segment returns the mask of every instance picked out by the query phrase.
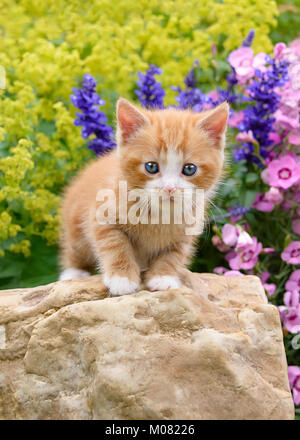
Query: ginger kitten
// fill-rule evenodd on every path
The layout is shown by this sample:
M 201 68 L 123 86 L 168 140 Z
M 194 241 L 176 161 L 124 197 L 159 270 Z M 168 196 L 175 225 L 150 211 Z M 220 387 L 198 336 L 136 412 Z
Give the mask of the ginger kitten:
M 172 205 L 175 196 L 187 189 L 194 190 L 199 188 L 203 190 L 205 201 L 208 202 L 221 176 L 224 162 L 225 135 L 229 111 L 228 103 L 224 103 L 212 110 L 197 114 L 187 110 L 170 109 L 158 110 L 142 110 L 121 97 L 117 104 L 117 149 L 98 159 L 88 166 L 74 179 L 66 190 L 63 202 L 63 224 L 61 238 L 61 264 L 64 269 L 60 276 L 60 280 L 86 276 L 95 268 L 99 268 L 103 274 L 103 281 L 112 296 L 129 294 L 139 289 L 142 280 L 150 291 L 178 288 L 181 286 L 180 274 L 192 255 L 193 249 L 193 237 L 185 234 L 185 224 L 162 224 L 161 219 L 159 224 L 121 224 L 117 207 L 116 220 L 108 224 L 100 224 L 96 213 L 100 203 L 97 199 L 98 191 L 107 188 L 114 191 L 118 201 L 119 193 L 119 182 L 126 182 L 128 190 L 139 189 L 148 197 L 155 193 L 161 196 L 159 208 L 166 202 Z M 149 209 L 147 200 L 142 209 Z

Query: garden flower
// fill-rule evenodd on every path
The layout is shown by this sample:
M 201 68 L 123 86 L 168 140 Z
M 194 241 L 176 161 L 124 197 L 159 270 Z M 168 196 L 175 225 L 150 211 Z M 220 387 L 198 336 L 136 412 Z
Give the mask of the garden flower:
M 282 203 L 283 199 L 283 197 L 279 189 L 274 187 L 271 187 L 269 191 L 266 193 L 265 194 L 265 200 L 267 200 L 269 202 L 276 204 Z
M 274 208 L 274 204 L 272 203 L 266 198 L 265 194 L 259 193 L 258 193 L 252 205 L 252 207 L 260 211 L 265 212 L 271 212 Z
M 231 247 L 235 246 L 238 240 L 239 233 L 240 233 L 238 228 L 230 224 L 225 224 L 222 229 L 222 237 L 223 241 L 226 245 Z
M 258 260 L 258 256 L 262 249 L 262 244 L 258 242 L 256 237 L 252 238 L 252 243 L 245 246 L 241 249 L 236 252 L 229 252 L 226 256 L 227 261 L 229 262 L 229 266 L 234 270 L 244 269 L 247 270 L 252 269 L 256 264 Z
M 236 112 L 232 112 L 231 116 L 229 118 L 228 125 L 232 127 L 238 127 L 239 124 L 243 121 L 244 115 L 243 111 L 234 111 Z
M 254 139 L 252 131 L 251 130 L 247 132 L 241 132 L 236 136 L 236 140 L 242 142 L 248 142 L 253 143 L 257 141 Z
M 295 291 L 300 292 L 300 269 L 295 271 L 294 271 L 289 278 L 285 285 L 286 290 L 291 291 Z
M 239 271 L 235 270 L 233 270 L 229 271 L 231 270 L 227 271 L 224 274 L 224 276 L 244 276 L 244 274 Z
M 292 292 L 288 291 L 284 294 L 284 301 L 285 307 L 281 306 L 280 310 L 281 314 L 281 318 L 284 326 L 289 332 L 293 334 L 297 334 L 300 330 L 300 315 L 299 292 L 295 291 Z
M 265 60 L 266 54 L 262 53 L 259 54 L 254 57 L 253 49 L 243 46 L 238 49 L 230 53 L 228 60 L 231 65 L 235 70 L 236 76 L 239 84 L 244 85 L 249 79 L 253 77 L 256 69 L 260 69 L 263 70 L 265 65 Z
M 212 242 L 215 247 L 221 252 L 227 252 L 230 248 L 227 246 L 226 245 L 218 235 L 214 235 L 212 238 Z
M 228 269 L 226 269 L 226 268 L 222 266 L 219 266 L 215 268 L 214 267 L 213 272 L 219 275 L 223 275 Z
M 281 258 L 285 261 L 290 264 L 300 264 L 300 241 L 292 241 L 282 253 Z
M 271 273 L 264 271 L 259 276 L 261 280 L 262 284 L 264 288 L 270 296 L 274 294 L 276 289 L 276 285 L 273 283 L 266 283 L 266 282 L 269 278 Z
M 138 72 L 139 79 L 136 84 L 138 85 L 139 89 L 134 91 L 138 97 L 140 102 L 144 107 L 149 108 L 162 108 L 165 94 L 165 92 L 160 83 L 155 80 L 155 75 L 160 75 L 162 72 L 162 70 L 153 64 L 151 64 L 145 74 Z
M 236 250 L 241 249 L 250 244 L 252 244 L 252 239 L 249 234 L 245 231 L 241 231 L 238 237 L 237 243 L 236 246 Z
M 286 48 L 287 47 L 285 43 L 279 42 L 281 43 L 277 43 L 274 47 L 273 54 L 274 54 L 274 58 L 278 59 L 282 59 L 281 58 L 284 53 L 284 51 Z
M 105 101 L 100 98 L 96 92 L 96 81 L 91 74 L 85 74 L 83 79 L 82 88 L 77 89 L 73 89 L 74 94 L 71 97 L 71 101 L 74 106 L 81 110 L 81 113 L 77 112 L 77 117 L 74 121 L 74 124 L 78 126 L 82 126 L 82 130 L 81 134 L 84 139 L 88 138 L 90 135 L 94 134 L 95 138 L 90 141 L 88 145 L 90 149 L 94 150 L 97 155 L 105 153 L 115 147 L 114 135 L 113 130 L 110 126 L 106 124 L 107 118 L 104 113 L 99 110 L 99 106 L 105 105 Z
M 268 165 L 268 178 L 269 184 L 275 187 L 280 187 L 286 189 L 290 187 L 297 182 L 300 178 L 300 167 L 294 159 L 294 158 L 289 155 L 281 157 L 278 159 L 271 161 Z
M 300 235 L 300 219 L 296 219 L 292 221 L 292 229 L 295 234 Z
M 293 395 L 293 397 L 295 405 L 299 405 L 300 403 L 300 367 L 298 366 L 288 366 L 288 376 L 290 385 Z

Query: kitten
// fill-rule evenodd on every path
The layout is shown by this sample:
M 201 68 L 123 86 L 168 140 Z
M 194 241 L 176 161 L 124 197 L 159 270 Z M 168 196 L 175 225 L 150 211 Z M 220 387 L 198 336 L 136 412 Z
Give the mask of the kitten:
M 121 97 L 117 104 L 117 149 L 98 159 L 88 166 L 74 179 L 66 190 L 63 202 L 63 225 L 61 239 L 61 262 L 63 269 L 60 280 L 86 276 L 97 266 L 103 274 L 103 281 L 112 296 L 129 294 L 138 290 L 142 279 L 146 287 L 151 291 L 172 289 L 181 287 L 180 275 L 193 253 L 193 237 L 185 233 L 186 225 L 166 224 L 120 224 L 118 210 L 115 223 L 107 224 L 100 224 L 96 214 L 100 203 L 96 199 L 99 190 L 108 188 L 113 190 L 119 198 L 119 181 L 125 181 L 129 189 L 143 189 L 147 197 L 154 193 L 161 195 L 160 209 L 164 201 L 175 202 L 173 197 L 187 189 L 203 188 L 207 205 L 222 174 L 224 158 L 225 135 L 229 111 L 228 103 L 224 103 L 212 110 L 200 113 L 177 109 L 147 110 L 139 108 Z M 147 202 L 143 207 L 149 210 Z

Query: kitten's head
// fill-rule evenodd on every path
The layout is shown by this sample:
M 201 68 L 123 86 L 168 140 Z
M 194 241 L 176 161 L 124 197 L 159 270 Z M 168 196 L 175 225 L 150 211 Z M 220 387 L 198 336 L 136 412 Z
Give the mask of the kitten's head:
M 171 109 L 157 110 L 147 110 L 139 108 L 121 97 L 117 104 L 117 139 L 122 171 L 129 188 L 142 188 L 150 191 L 158 191 L 163 197 L 169 197 L 178 191 L 182 191 L 186 188 L 203 188 L 208 196 L 221 177 L 224 161 L 225 134 L 229 112 L 229 105 L 225 102 L 212 110 L 200 113 L 196 113 L 186 110 Z

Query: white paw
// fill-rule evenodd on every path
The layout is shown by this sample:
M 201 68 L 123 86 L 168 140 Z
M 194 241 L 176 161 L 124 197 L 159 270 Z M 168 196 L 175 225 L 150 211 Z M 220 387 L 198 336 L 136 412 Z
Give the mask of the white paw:
M 84 278 L 90 276 L 90 273 L 86 271 L 74 268 L 71 268 L 63 270 L 59 277 L 59 281 L 72 279 L 77 278 Z
M 116 275 L 111 277 L 105 276 L 104 275 L 103 281 L 105 285 L 109 290 L 110 294 L 110 296 L 120 296 L 129 294 L 133 293 L 138 289 L 139 285 L 135 282 L 130 280 L 126 277 L 121 277 Z
M 166 290 L 179 288 L 181 287 L 181 283 L 178 277 L 172 276 L 158 276 L 150 279 L 146 284 L 149 290 L 152 291 Z

